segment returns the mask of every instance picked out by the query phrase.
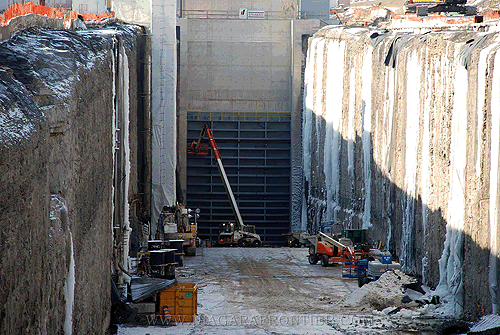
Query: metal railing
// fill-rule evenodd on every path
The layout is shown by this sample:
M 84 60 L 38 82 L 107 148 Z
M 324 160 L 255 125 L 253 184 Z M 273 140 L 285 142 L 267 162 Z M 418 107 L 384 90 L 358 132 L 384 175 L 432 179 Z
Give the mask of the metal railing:
M 327 11 L 261 11 L 265 13 L 263 17 L 251 17 L 245 18 L 249 20 L 284 19 L 329 19 L 331 14 Z M 238 12 L 219 10 L 182 10 L 182 17 L 179 10 L 178 15 L 179 17 L 191 19 L 240 19 Z
M 282 122 L 287 121 L 291 121 L 291 113 L 286 111 L 187 111 L 187 120 L 192 121 L 263 121 L 277 121 Z

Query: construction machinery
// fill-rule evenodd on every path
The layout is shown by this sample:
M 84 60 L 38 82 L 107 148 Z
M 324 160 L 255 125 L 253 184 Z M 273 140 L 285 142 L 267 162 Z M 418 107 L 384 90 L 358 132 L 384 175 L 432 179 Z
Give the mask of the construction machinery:
M 314 242 L 310 245 L 309 250 L 309 254 L 308 259 L 310 264 L 316 264 L 319 260 L 322 266 L 326 267 L 331 263 L 335 263 L 342 262 L 343 253 L 348 250 L 349 246 L 353 249 L 352 241 L 346 239 L 342 239 L 342 242 L 338 241 L 330 236 L 322 232 L 318 232 L 318 233 L 314 238 Z
M 227 223 L 222 223 L 219 228 L 219 234 L 218 238 L 217 245 L 222 246 L 233 246 L 237 245 L 241 247 L 245 247 L 250 246 L 257 247 L 261 246 L 261 241 L 259 235 L 255 233 L 255 226 L 251 225 L 244 225 L 243 228 L 239 228 L 238 226 L 231 222 Z
M 309 238 L 312 236 L 306 231 L 295 231 L 297 232 L 292 232 L 283 234 L 287 239 L 286 246 L 294 248 L 296 248 L 309 244 Z
M 196 246 L 198 243 L 196 218 L 199 213 L 199 209 L 194 210 L 187 208 L 182 204 L 178 204 L 175 206 L 164 206 L 158 220 L 157 232 L 155 238 L 170 240 L 184 240 L 183 249 L 185 255 L 190 256 L 196 256 Z M 195 222 L 194 224 L 189 220 L 192 216 L 193 211 L 195 214 Z
M 404 6 L 405 13 L 415 13 L 420 16 L 424 16 L 430 13 L 441 13 L 439 12 L 449 13 L 453 12 L 461 14 L 470 15 L 475 15 L 478 9 L 474 6 L 466 6 L 467 0 L 406 0 Z
M 367 244 L 354 244 L 350 238 L 339 238 L 338 240 L 322 232 L 319 232 L 310 246 L 308 259 L 310 264 L 315 264 L 319 261 L 321 261 L 321 266 L 326 267 L 337 262 L 342 264 L 342 277 L 347 278 L 356 278 L 360 276 L 360 274 L 364 273 L 368 264 L 368 260 L 372 259 L 372 254 L 370 248 L 365 245 Z M 363 230 L 355 230 L 359 232 Z
M 222 162 L 213 134 L 209 126 L 205 124 L 202 128 L 199 136 L 198 141 L 194 141 L 188 145 L 188 154 L 201 155 L 207 155 L 211 147 L 224 186 L 232 208 L 233 213 L 237 223 L 224 223 L 219 226 L 219 234 L 217 244 L 222 245 L 255 246 L 259 246 L 262 244 L 260 236 L 255 233 L 255 226 L 245 225 L 243 221 L 237 204 L 224 168 Z M 208 145 L 200 143 L 206 135 L 207 136 L 209 143 Z
M 286 246 L 291 247 L 295 247 L 308 246 L 316 244 L 316 234 L 311 234 L 307 231 L 296 231 L 292 232 L 283 234 L 287 239 Z M 329 222 L 322 222 L 318 230 L 336 239 L 341 238 L 342 234 L 343 226 L 337 221 L 333 221 Z

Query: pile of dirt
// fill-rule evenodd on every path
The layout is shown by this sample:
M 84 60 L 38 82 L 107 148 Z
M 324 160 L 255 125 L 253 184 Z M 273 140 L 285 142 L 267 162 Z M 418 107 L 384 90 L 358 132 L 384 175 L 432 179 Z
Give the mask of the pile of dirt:
M 416 279 L 405 274 L 398 270 L 393 271 L 388 271 L 381 276 L 377 281 L 371 282 L 356 290 L 343 302 L 346 307 L 364 307 L 379 310 L 392 306 L 401 306 L 402 304 L 401 300 L 404 296 L 403 285 L 415 283 Z

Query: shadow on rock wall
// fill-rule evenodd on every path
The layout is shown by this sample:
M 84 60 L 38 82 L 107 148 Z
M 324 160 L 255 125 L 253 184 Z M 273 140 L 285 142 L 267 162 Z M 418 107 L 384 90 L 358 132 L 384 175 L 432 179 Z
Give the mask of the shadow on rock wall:
M 401 263 L 406 272 L 415 275 L 434 288 L 444 287 L 455 296 L 457 304 L 463 307 L 463 315 L 469 319 L 477 319 L 481 316 L 492 312 L 492 298 L 491 283 L 498 282 L 499 272 L 490 272 L 490 265 L 500 262 L 498 258 L 490 259 L 491 251 L 489 247 L 478 243 L 478 238 L 465 231 L 472 228 L 489 229 L 488 210 L 481 212 L 479 217 L 464 217 L 464 230 L 458 230 L 447 225 L 447 220 L 441 208 L 434 210 L 429 209 L 420 196 L 414 197 L 394 183 L 373 159 L 373 152 L 370 152 L 371 197 L 370 220 L 371 226 L 368 230 L 368 235 L 374 246 L 380 243 Z M 337 197 L 332 199 L 334 208 L 331 219 L 340 223 L 346 228 L 362 229 L 366 197 L 362 141 L 360 135 L 351 143 L 337 133 L 341 140 L 339 160 L 339 177 L 341 181 Z M 311 164 L 314 183 L 305 182 L 304 193 L 307 200 L 307 230 L 314 233 L 320 229 L 321 223 L 328 221 L 326 177 L 321 160 L 324 156 L 324 143 L 320 143 L 318 156 L 312 155 Z M 354 146 L 354 169 L 349 171 L 346 161 L 348 156 L 347 151 L 350 145 Z M 319 133 L 323 131 L 326 121 L 320 116 Z M 489 232 L 482 231 L 486 235 L 489 239 Z

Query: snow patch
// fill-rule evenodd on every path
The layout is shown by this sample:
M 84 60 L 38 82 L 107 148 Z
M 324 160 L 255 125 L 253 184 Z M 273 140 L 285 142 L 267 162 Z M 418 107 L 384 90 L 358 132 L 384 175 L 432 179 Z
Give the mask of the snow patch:
M 23 113 L 20 108 L 16 107 L 6 111 L 0 112 L 0 145 L 5 146 L 9 146 L 27 139 L 31 136 L 32 133 L 36 131 L 35 123 Z
M 498 183 L 500 164 L 499 166 L 500 132 L 500 72 L 500 53 L 498 50 L 495 55 L 494 66 L 495 70 L 493 76 L 491 111 L 492 118 L 491 121 L 491 157 L 490 180 L 489 214 L 490 218 L 490 248 L 489 271 L 489 278 L 490 292 L 492 304 L 492 313 L 497 315 L 498 311 L 499 296 L 498 279 L 498 259 L 500 255 L 498 248 L 498 227 L 500 211 L 498 203 L 499 181 Z
M 403 271 L 416 274 L 415 260 L 415 222 L 417 190 L 416 190 L 418 146 L 419 136 L 420 95 L 420 90 L 407 90 L 406 132 L 405 181 L 405 189 L 406 193 L 402 226 L 401 241 L 401 256 L 400 258 Z M 407 87 L 420 87 L 421 81 L 420 76 L 421 66 L 417 52 L 413 52 L 409 56 L 407 63 Z
M 73 233 L 69 232 L 70 236 L 70 260 L 68 272 L 64 291 L 66 304 L 65 307 L 65 312 L 64 331 L 65 335 L 72 335 L 73 317 L 74 304 L 75 292 L 75 268 L 74 251 L 72 234 Z
M 427 85 L 424 95 L 423 119 L 422 167 L 421 171 L 422 177 L 421 183 L 422 203 L 422 212 L 421 210 L 424 244 L 426 243 L 427 237 L 427 229 L 429 210 L 428 204 L 429 198 L 429 189 L 430 145 L 430 110 L 431 98 L 433 94 L 432 90 Z M 426 255 L 422 259 L 422 282 L 426 284 L 429 248 L 425 248 L 424 254 Z M 431 81 L 429 71 L 426 71 L 425 83 L 429 86 Z M 429 51 L 426 48 L 426 58 Z
M 123 215 L 124 223 L 124 230 L 123 243 L 124 247 L 123 254 L 124 259 L 122 263 L 126 270 L 130 270 L 130 258 L 129 254 L 130 248 L 130 235 L 132 230 L 130 227 L 129 217 L 130 207 L 128 199 L 131 166 L 130 161 L 130 152 L 129 131 L 130 123 L 129 116 L 130 112 L 129 99 L 129 70 L 128 59 L 123 44 L 121 44 L 120 51 L 120 87 L 123 93 L 122 95 L 123 99 L 122 101 L 123 119 L 124 157 L 125 167 L 124 171 L 125 177 L 124 182 L 125 184 L 123 197 L 124 201 L 123 205 L 124 211 Z
M 334 40 L 329 42 L 327 59 L 326 112 L 325 117 L 326 123 L 325 154 L 324 161 L 327 195 L 327 210 L 326 221 L 330 221 L 336 219 L 336 213 L 341 208 L 337 205 L 340 183 L 340 161 L 339 159 L 342 137 L 340 132 L 342 123 L 342 107 L 344 62 L 345 41 Z
M 450 186 L 446 231 L 446 235 L 442 255 L 439 260 L 440 280 L 436 291 L 443 299 L 445 303 L 441 308 L 441 312 L 446 315 L 458 318 L 463 313 L 464 298 L 462 268 L 463 264 L 463 258 L 465 199 L 464 190 L 466 155 L 467 123 L 467 85 L 455 85 L 454 100 L 452 122 L 450 169 L 449 168 Z M 455 61 L 455 83 L 467 83 L 467 69 Z M 458 55 L 461 45 L 457 44 L 455 48 L 455 60 L 459 60 Z
M 315 55 L 317 48 L 318 40 L 313 38 L 308 53 L 306 67 L 304 75 L 304 95 L 303 99 L 304 103 L 302 128 L 303 134 L 302 148 L 303 154 L 304 180 L 309 183 L 311 179 L 311 145 L 312 129 L 313 107 L 314 102 L 313 89 L 315 59 Z M 307 200 L 305 196 L 308 187 L 307 183 L 304 188 L 302 203 L 302 209 L 301 226 L 300 230 L 307 230 Z
M 60 196 L 56 194 L 51 194 L 51 201 L 50 216 L 50 220 L 59 220 L 61 219 L 61 215 L 62 211 L 67 212 L 67 209 L 64 202 Z
M 354 183 L 354 167 L 355 161 L 354 154 L 354 143 L 356 134 L 355 133 L 355 126 L 354 122 L 356 105 L 355 104 L 356 91 L 355 68 L 351 68 L 350 79 L 349 98 L 348 119 L 347 128 L 342 132 L 347 135 L 347 143 L 348 165 L 348 173 L 352 186 Z
M 381 310 L 393 306 L 401 306 L 402 304 L 401 300 L 404 296 L 403 289 L 403 285 L 416 282 L 416 279 L 406 274 L 399 270 L 387 271 L 377 280 L 369 283 L 360 288 L 353 291 L 343 303 L 345 306 L 352 307 L 359 307 L 374 308 Z
M 371 153 L 372 149 L 371 140 L 371 111 L 371 93 L 372 71 L 372 59 L 373 47 L 368 47 L 363 56 L 362 81 L 362 89 L 361 93 L 362 103 L 362 124 L 363 128 L 362 133 L 363 157 L 363 163 L 365 183 L 365 198 L 362 229 L 367 229 L 372 226 L 371 219 Z
M 481 155 L 482 153 L 481 148 L 483 129 L 484 116 L 483 115 L 483 108 L 485 108 L 485 101 L 486 89 L 485 82 L 487 75 L 487 59 L 489 55 L 491 50 L 497 46 L 497 44 L 491 44 L 480 52 L 479 60 L 478 64 L 477 87 L 477 123 L 477 146 L 476 150 L 477 154 L 476 159 L 476 177 L 479 178 L 481 171 L 481 164 L 482 160 Z M 492 109 L 494 106 L 492 103 Z M 493 90 L 492 92 L 497 92 Z
M 381 143 L 381 156 L 385 160 L 379 164 L 383 166 L 384 170 L 388 172 L 391 163 L 390 158 L 391 160 L 390 150 L 392 146 L 393 119 L 394 115 L 395 82 L 397 77 L 397 66 L 396 69 L 389 67 L 387 72 L 384 95 L 385 99 L 384 106 L 384 122 L 385 128 Z M 388 228 L 386 245 L 389 246 L 392 238 L 392 225 L 390 215 L 387 218 L 387 226 Z

